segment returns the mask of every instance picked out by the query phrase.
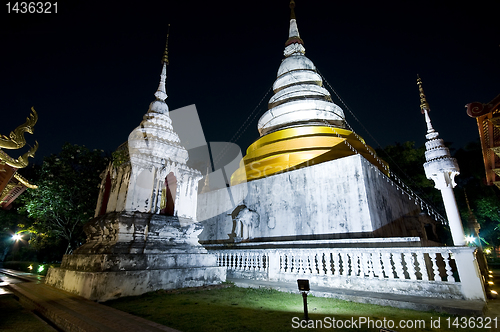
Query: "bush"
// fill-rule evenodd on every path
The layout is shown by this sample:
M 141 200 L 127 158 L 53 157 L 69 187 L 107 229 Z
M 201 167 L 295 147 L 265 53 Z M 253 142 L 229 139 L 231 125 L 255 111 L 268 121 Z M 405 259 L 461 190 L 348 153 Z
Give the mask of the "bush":
M 60 264 L 53 263 L 49 264 L 36 262 L 24 261 L 8 261 L 3 263 L 3 268 L 26 272 L 46 276 L 47 272 L 50 267 L 59 267 Z

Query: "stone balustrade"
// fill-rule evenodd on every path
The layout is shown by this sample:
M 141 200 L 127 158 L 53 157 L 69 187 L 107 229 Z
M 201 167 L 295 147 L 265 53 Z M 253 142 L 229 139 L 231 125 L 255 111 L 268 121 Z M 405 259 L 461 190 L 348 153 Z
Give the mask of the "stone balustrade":
M 227 267 L 229 278 L 264 279 L 274 281 L 294 282 L 298 279 L 309 279 L 312 285 L 360 290 L 365 290 L 412 295 L 464 299 L 485 299 L 482 281 L 475 258 L 475 248 L 461 247 L 410 247 L 406 248 L 332 248 L 310 249 L 284 249 L 212 250 L 217 256 L 218 266 Z

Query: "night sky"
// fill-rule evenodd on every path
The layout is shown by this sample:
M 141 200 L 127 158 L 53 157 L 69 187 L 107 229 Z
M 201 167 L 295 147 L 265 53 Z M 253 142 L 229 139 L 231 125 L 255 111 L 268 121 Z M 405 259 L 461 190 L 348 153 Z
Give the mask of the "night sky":
M 1 112 L 0 133 L 6 135 L 25 120 L 33 105 L 40 116 L 33 135 L 27 135 L 28 143 L 40 142 L 36 163 L 46 155 L 58 152 L 65 141 L 111 152 L 128 139 L 128 135 L 142 121 L 158 85 L 167 30 L 167 24 L 171 23 L 169 46 L 170 64 L 167 70 L 167 103 L 171 110 L 196 103 L 207 142 L 231 141 L 239 145 L 243 151 L 258 138 L 257 121 L 266 109 L 288 35 L 289 17 L 288 0 L 270 1 L 191 1 L 125 2 L 64 1 L 58 3 L 58 14 L 8 14 L 5 1 L 0 19 L 0 108 Z M 444 140 L 453 142 L 452 147 L 459 148 L 478 138 L 476 121 L 466 115 L 465 104 L 476 101 L 487 103 L 500 93 L 500 30 L 493 1 L 381 1 L 314 1 L 296 0 L 296 13 L 299 30 L 308 56 L 354 114 L 350 113 L 333 93 L 333 101 L 343 108 L 348 122 L 374 148 L 398 142 L 415 141 L 418 147 L 425 142 L 426 127 L 420 106 L 416 77 L 420 74 L 431 110 L 430 115 L 434 126 Z M 19 154 L 5 151 L 15 158 Z

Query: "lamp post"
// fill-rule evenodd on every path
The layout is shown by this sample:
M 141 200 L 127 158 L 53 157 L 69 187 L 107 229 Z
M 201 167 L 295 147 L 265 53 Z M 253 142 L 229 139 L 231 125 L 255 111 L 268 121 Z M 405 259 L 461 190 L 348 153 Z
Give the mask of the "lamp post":
M 309 284 L 309 280 L 305 279 L 298 279 L 297 282 L 299 291 L 302 291 L 303 302 L 304 308 L 304 319 L 302 320 L 309 321 L 307 303 L 307 293 L 310 289 Z

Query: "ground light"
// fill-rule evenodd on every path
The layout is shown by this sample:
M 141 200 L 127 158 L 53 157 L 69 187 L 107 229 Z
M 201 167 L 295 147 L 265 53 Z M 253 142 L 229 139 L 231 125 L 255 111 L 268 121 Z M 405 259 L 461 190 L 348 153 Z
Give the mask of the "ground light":
M 21 240 L 22 238 L 21 234 L 14 234 L 12 237 L 13 240 L 16 241 Z
M 305 279 L 298 279 L 297 282 L 299 291 L 302 291 L 303 300 L 304 310 L 304 319 L 302 320 L 309 321 L 307 303 L 307 293 L 310 289 L 309 282 L 309 280 Z

